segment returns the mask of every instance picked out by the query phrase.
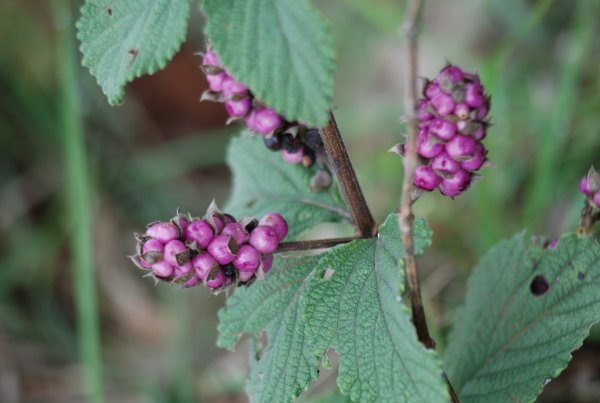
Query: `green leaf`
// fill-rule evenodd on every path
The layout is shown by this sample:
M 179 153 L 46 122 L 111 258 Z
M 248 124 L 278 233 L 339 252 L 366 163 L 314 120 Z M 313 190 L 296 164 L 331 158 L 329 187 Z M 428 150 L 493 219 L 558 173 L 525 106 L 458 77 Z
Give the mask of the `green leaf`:
M 311 126 L 322 127 L 327 123 L 333 90 L 334 53 L 332 36 L 327 25 L 306 0 L 204 0 L 203 9 L 207 16 L 206 35 L 223 64 L 235 79 L 245 83 L 257 97 L 290 121 L 298 120 Z
M 398 300 L 404 283 L 403 249 L 397 225 L 397 215 L 391 215 L 381 227 L 378 238 L 374 239 L 360 240 L 333 248 L 320 262 L 308 285 L 304 299 L 308 342 L 315 348 L 315 355 L 322 355 L 329 348 L 335 349 L 339 356 L 338 384 L 342 393 L 349 394 L 354 401 L 367 402 L 448 402 L 448 394 L 442 376 L 441 364 L 435 353 L 426 349 L 419 343 L 407 308 Z M 422 221 L 416 221 L 414 228 L 415 251 L 418 255 L 430 244 L 431 232 Z
M 77 24 L 78 38 L 81 42 L 80 50 L 84 54 L 82 63 L 98 81 L 111 106 L 122 103 L 124 95 L 124 85 L 135 78 L 145 74 L 151 74 L 165 66 L 179 48 L 185 37 L 189 12 L 189 0 L 121 0 L 117 1 L 99 0 L 87 0 L 81 10 L 81 17 Z
M 298 396 L 318 374 L 319 360 L 304 343 L 304 331 L 305 323 L 302 318 L 302 307 L 301 300 L 305 293 L 305 286 L 311 272 L 320 256 L 297 258 L 285 258 L 277 257 L 274 262 L 274 267 L 266 276 L 264 281 L 258 280 L 249 287 L 237 289 L 234 295 L 229 298 L 226 305 L 219 313 L 220 320 L 218 345 L 232 350 L 242 332 L 252 333 L 258 338 L 261 330 L 265 329 L 268 342 L 267 347 L 262 351 L 251 342 L 250 364 L 251 372 L 248 390 L 251 401 L 262 402 L 287 402 Z
M 224 210 L 238 216 L 245 215 L 259 217 L 268 212 L 277 212 L 283 215 L 290 225 L 287 240 L 292 240 L 305 231 L 325 221 L 341 221 L 349 216 L 334 184 L 328 191 L 311 192 L 309 188 L 311 178 L 316 171 L 299 165 L 295 165 L 284 162 L 278 152 L 270 152 L 264 145 L 261 136 L 233 138 L 228 151 L 227 160 L 233 176 L 233 187 L 230 201 Z
M 521 234 L 494 247 L 475 269 L 469 280 L 465 306 L 458 314 L 445 356 L 448 376 L 462 402 L 534 401 L 543 388 L 545 380 L 555 377 L 565 368 L 571 357 L 570 352 L 581 345 L 591 325 L 600 319 L 600 247 L 591 237 L 581 238 L 572 234 L 562 237 L 556 249 L 544 250 L 526 244 Z M 549 286 L 548 292 L 535 296 L 531 289 L 532 280 L 538 276 L 544 276 Z

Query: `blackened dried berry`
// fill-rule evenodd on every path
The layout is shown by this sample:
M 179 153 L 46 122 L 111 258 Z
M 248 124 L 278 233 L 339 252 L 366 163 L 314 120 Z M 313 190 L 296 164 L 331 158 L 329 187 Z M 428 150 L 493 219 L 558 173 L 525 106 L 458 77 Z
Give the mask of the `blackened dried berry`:
M 282 148 L 288 152 L 289 153 L 296 153 L 302 147 L 302 143 L 299 138 L 299 137 L 291 135 L 292 134 L 285 133 L 282 137 Z
M 281 150 L 282 146 L 282 144 L 281 137 L 282 137 L 281 133 L 276 133 L 269 137 L 263 137 L 264 142 L 267 148 L 273 151 L 277 151 Z
M 222 267 L 225 277 L 232 278 L 234 278 L 235 277 L 236 269 L 234 265 L 230 263 Z
M 320 134 L 318 129 L 307 129 L 304 133 L 304 141 L 306 145 L 310 148 L 314 150 L 324 145 Z

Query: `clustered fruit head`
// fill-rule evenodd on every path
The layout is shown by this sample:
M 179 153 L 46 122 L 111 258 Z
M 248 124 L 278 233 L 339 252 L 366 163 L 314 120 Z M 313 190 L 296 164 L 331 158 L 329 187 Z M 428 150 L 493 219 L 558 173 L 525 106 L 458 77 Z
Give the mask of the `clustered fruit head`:
M 209 49 L 202 57 L 202 68 L 206 76 L 209 88 L 202 96 L 202 100 L 209 100 L 223 103 L 230 117 L 228 123 L 238 120 L 243 120 L 248 129 L 263 136 L 265 145 L 272 151 L 279 151 L 285 161 L 292 164 L 302 163 L 306 167 L 311 167 L 318 159 L 323 165 L 326 158 L 323 147 L 323 143 L 318 129 L 306 127 L 298 122 L 289 122 L 279 115 L 272 109 L 267 107 L 255 98 L 245 85 L 235 80 L 222 65 L 214 51 Z
M 256 278 L 260 278 L 271 269 L 273 258 L 272 254 L 288 233 L 288 225 L 284 218 L 276 213 L 268 213 L 259 220 L 251 217 L 245 217 L 238 221 L 231 215 L 221 213 L 213 202 L 202 219 L 179 213 L 169 221 L 148 224 L 145 234 L 135 234 L 137 241 L 137 254 L 130 257 L 138 267 L 150 271 L 149 275 L 160 281 L 166 281 L 180 283 L 186 288 L 202 284 L 216 292 L 228 290 L 233 285 L 250 285 Z
M 579 183 L 579 188 L 582 193 L 586 195 L 587 199 L 597 207 L 600 207 L 600 176 L 593 167 L 589 170 L 588 174 L 582 177 Z
M 464 72 L 454 65 L 448 64 L 440 72 L 437 78 L 426 82 L 423 91 L 424 98 L 418 100 L 417 118 L 419 123 L 416 141 L 416 149 L 420 162 L 414 173 L 414 185 L 423 191 L 431 191 L 437 188 L 444 195 L 453 197 L 459 195 L 480 177 L 475 174 L 486 162 L 487 151 L 481 141 L 485 136 L 490 123 L 486 119 L 490 106 L 490 97 L 486 95 L 478 75 Z M 405 150 L 405 145 L 400 149 L 402 154 Z

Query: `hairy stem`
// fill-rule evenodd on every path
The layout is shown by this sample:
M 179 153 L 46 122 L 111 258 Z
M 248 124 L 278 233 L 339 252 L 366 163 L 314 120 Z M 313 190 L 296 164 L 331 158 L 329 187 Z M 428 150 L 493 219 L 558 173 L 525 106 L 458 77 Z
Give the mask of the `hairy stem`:
M 280 243 L 278 247 L 274 252 L 275 253 L 287 252 L 292 251 L 300 251 L 318 249 L 330 248 L 337 245 L 342 244 L 348 243 L 352 241 L 361 238 L 357 237 L 345 237 L 343 238 L 336 238 L 316 240 L 303 241 L 293 242 L 286 242 Z
M 330 112 L 330 120 L 327 126 L 321 129 L 320 132 L 329 161 L 330 166 L 337 178 L 345 202 L 349 210 L 350 215 L 360 237 L 365 238 L 372 237 L 376 232 L 377 228 L 360 187 L 354 170 L 332 112 Z

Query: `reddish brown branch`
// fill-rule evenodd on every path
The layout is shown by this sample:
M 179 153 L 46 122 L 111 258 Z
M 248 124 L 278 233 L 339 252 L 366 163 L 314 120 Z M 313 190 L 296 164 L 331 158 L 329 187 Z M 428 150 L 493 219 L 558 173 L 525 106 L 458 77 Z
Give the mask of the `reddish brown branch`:
M 327 126 L 321 129 L 320 132 L 329 161 L 330 166 L 337 178 L 343 198 L 347 206 L 352 220 L 360 237 L 365 238 L 372 237 L 376 232 L 377 228 L 360 187 L 357 178 L 346 149 L 333 114 L 330 111 L 330 120 Z

